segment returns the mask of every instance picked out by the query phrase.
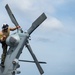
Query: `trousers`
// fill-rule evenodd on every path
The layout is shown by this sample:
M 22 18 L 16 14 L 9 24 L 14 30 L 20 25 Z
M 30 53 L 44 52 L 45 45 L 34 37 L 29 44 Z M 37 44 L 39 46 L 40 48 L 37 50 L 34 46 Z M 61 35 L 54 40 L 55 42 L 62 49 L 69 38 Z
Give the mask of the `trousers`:
M 3 51 L 1 57 L 1 64 L 4 64 L 7 52 L 7 46 L 6 41 L 3 41 L 1 42 Z

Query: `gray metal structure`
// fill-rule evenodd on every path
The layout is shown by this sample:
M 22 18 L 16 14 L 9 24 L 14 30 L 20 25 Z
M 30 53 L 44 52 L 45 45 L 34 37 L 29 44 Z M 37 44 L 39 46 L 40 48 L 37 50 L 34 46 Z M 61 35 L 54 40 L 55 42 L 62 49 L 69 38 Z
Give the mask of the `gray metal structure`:
M 9 36 L 6 40 L 6 42 L 9 47 L 6 57 L 4 65 L 5 66 L 3 69 L 1 65 L 0 67 L 0 75 L 12 75 L 21 74 L 19 73 L 21 72 L 16 70 L 20 67 L 19 61 L 28 62 L 30 62 L 35 63 L 41 75 L 44 73 L 44 72 L 41 66 L 40 67 L 40 63 L 46 63 L 44 62 L 39 62 L 36 57 L 32 50 L 32 49 L 29 43 L 29 40 L 28 40 L 31 34 L 43 21 L 47 18 L 45 14 L 43 12 L 32 24 L 32 26 L 26 31 L 28 32 L 23 32 L 23 30 L 21 28 L 17 29 L 17 32 L 12 34 L 12 35 Z M 34 61 L 19 60 L 19 58 L 21 54 L 24 47 L 25 46 L 26 46 L 30 53 Z M 5 7 L 6 9 L 8 14 L 11 20 L 14 24 L 16 26 L 18 26 L 19 25 L 13 14 L 8 5 L 7 3 Z

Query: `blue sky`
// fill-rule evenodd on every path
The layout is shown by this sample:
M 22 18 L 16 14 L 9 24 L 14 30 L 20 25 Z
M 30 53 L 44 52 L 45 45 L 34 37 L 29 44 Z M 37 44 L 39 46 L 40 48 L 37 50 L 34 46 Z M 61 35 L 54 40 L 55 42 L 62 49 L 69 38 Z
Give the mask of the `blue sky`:
M 75 0 L 18 0 L 0 0 L 0 25 L 2 26 L 3 23 L 7 23 L 12 27 L 14 26 L 11 21 L 5 9 L 5 5 L 8 4 L 11 8 L 17 20 L 23 29 L 24 30 L 26 31 L 28 29 L 38 16 L 44 12 L 47 16 L 47 17 L 46 21 L 43 22 L 40 27 L 35 30 L 35 32 L 31 35 L 31 39 L 30 43 L 33 49 L 33 51 L 38 59 L 38 60 L 45 61 L 48 63 L 45 65 L 41 65 L 45 72 L 43 75 L 75 75 L 75 43 Z M 27 63 L 24 63 L 20 62 L 21 66 L 22 67 L 18 70 L 21 70 L 21 75 L 27 74 L 28 75 L 32 74 L 39 75 L 39 73 L 36 67 L 36 65 Z M 25 59 L 32 60 L 32 58 L 27 49 L 25 48 L 23 51 L 22 55 L 21 55 L 20 59 Z M 0 55 L 2 51 L 0 50 Z M 0 48 L 1 49 L 1 46 Z

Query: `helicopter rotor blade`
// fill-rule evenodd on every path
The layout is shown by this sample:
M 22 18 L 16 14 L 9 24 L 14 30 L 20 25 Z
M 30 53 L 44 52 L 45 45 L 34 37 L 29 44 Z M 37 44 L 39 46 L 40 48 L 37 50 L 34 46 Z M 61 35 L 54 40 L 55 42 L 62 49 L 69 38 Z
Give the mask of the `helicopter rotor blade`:
M 27 30 L 29 31 L 27 31 L 29 35 L 42 23 L 47 17 L 46 17 L 45 13 L 42 13 L 32 24 L 32 26 Z
M 44 72 L 37 59 L 31 48 L 32 47 L 28 44 L 30 43 L 27 43 L 26 46 L 32 56 L 37 67 L 41 75 L 42 74 L 44 73 Z
M 15 25 L 19 25 L 17 21 L 12 12 L 9 6 L 8 5 L 7 3 L 5 7 L 11 20 Z
M 5 7 L 6 9 L 8 14 L 12 22 L 12 24 L 13 22 L 15 26 L 19 26 L 19 25 L 15 17 L 10 8 L 8 4 L 7 3 Z M 20 27 L 21 32 L 23 32 L 23 31 Z
M 35 63 L 35 61 L 23 60 L 18 60 L 21 62 L 26 62 Z M 46 64 L 46 62 L 39 61 L 40 64 Z

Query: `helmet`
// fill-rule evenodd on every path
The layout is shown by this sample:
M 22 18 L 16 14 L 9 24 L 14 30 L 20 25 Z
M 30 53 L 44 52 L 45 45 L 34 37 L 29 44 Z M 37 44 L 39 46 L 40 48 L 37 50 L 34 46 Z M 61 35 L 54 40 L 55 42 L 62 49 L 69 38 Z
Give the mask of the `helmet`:
M 3 24 L 2 29 L 3 30 L 8 29 L 9 25 L 7 24 Z

